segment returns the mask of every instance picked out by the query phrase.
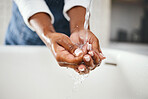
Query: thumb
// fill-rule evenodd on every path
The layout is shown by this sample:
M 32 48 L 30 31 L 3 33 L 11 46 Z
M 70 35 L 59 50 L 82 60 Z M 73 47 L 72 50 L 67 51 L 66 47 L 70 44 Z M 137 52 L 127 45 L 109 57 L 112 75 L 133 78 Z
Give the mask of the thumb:
M 68 51 L 75 56 L 81 56 L 83 53 L 83 51 L 74 44 L 73 44 L 69 38 L 70 37 L 66 37 L 66 38 L 61 39 L 63 40 L 57 41 L 57 43 Z

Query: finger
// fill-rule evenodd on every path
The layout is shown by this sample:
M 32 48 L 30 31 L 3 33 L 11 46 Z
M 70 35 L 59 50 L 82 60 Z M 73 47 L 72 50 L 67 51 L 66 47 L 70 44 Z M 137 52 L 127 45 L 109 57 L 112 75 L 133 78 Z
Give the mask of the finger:
M 89 44 L 89 42 L 87 42 L 87 51 L 93 50 L 92 49 L 92 44 Z
M 89 52 L 93 59 L 95 63 L 93 64 L 98 64 L 100 60 L 101 60 L 105 59 L 104 55 L 103 55 L 99 45 L 99 44 L 98 40 L 97 42 L 93 43 L 93 47 L 91 43 L 90 45 L 88 41 L 87 44 L 87 51 L 89 51 L 91 52 Z M 91 49 L 92 51 L 92 46 L 94 50 L 95 48 L 95 52 L 91 51 Z M 98 52 L 98 56 L 97 54 Z M 96 52 L 97 52 L 97 53 L 96 54 Z
M 80 75 L 88 74 L 90 71 L 91 70 L 87 69 L 83 72 L 79 72 Z
M 93 40 L 92 47 L 92 49 L 98 54 L 101 60 L 105 59 L 106 58 L 103 54 L 100 47 L 99 42 L 99 40 L 97 38 L 94 42 Z
M 101 60 L 106 59 L 106 57 L 102 54 L 104 53 L 99 53 L 97 49 L 96 51 L 95 51 Z
M 56 57 L 57 61 L 60 62 L 64 62 L 68 64 L 80 64 L 82 62 L 83 58 L 83 56 L 75 57 L 69 53 L 65 53 L 67 52 L 63 53 L 58 53 Z
M 78 66 L 79 65 L 74 64 L 70 64 L 59 62 L 58 62 L 61 67 L 66 67 L 74 69 L 74 70 L 80 74 L 88 74 L 89 73 L 89 69 L 87 68 L 86 67 L 86 66 L 82 64 Z
M 62 67 L 66 67 L 74 69 L 74 70 L 80 74 L 88 74 L 90 70 L 87 68 L 86 67 L 86 66 L 82 64 L 80 65 L 74 64 L 70 64 L 59 62 L 57 63 Z
M 99 53 L 102 60 L 105 59 L 106 59 L 106 58 L 103 53 Z
M 73 55 L 76 56 L 82 56 L 83 55 L 83 51 L 79 48 L 78 48 L 74 51 Z
M 86 66 L 82 64 L 78 66 L 79 65 L 73 64 L 68 64 L 60 62 L 58 62 L 61 67 L 66 67 L 74 69 L 74 70 L 80 74 L 85 74 L 89 73 L 89 71 L 86 67 Z
M 82 48 L 83 53 L 84 55 L 87 54 L 87 44 L 85 44 Z
M 78 65 L 78 69 L 80 72 L 84 72 L 86 70 L 86 66 L 82 64 L 79 66 Z
M 74 70 L 77 69 L 78 65 L 76 64 L 72 64 L 64 62 L 58 62 L 58 64 L 62 67 L 66 67 L 74 69 Z
M 98 63 L 102 60 L 99 58 L 99 55 L 96 55 L 98 54 L 93 51 L 89 51 L 88 53 L 92 58 L 94 62 L 95 65 L 100 64 Z
M 80 64 L 81 63 L 83 59 L 83 55 L 82 55 L 78 57 L 76 57 L 66 50 L 61 46 L 60 47 L 57 43 L 56 45 L 54 45 L 56 55 L 55 56 L 56 60 L 59 62 L 63 62 L 71 64 Z
M 88 55 L 84 55 L 83 60 L 85 64 L 88 68 L 88 69 L 92 70 L 91 69 L 95 68 L 95 66 L 93 60 L 90 55 L 86 54 Z
M 74 70 L 81 75 L 82 74 L 88 74 L 89 72 L 89 70 L 87 69 L 85 65 L 79 65 L 81 66 L 77 66 L 79 67 Z
M 102 61 L 105 57 L 100 55 L 101 54 L 97 51 L 93 51 L 93 55 L 92 53 L 92 51 L 91 51 L 88 53 L 92 55 L 90 56 L 93 56 L 93 60 L 94 60 L 95 67 L 99 67 Z M 92 70 L 93 70 L 93 69 L 92 68 Z
M 93 49 L 94 52 L 99 56 L 100 60 L 102 60 L 106 58 L 101 51 L 100 53 L 98 49 Z
M 79 72 L 77 73 L 82 74 L 88 74 L 89 73 L 89 69 L 83 64 L 79 65 L 78 68 Z
M 101 48 L 100 47 L 99 40 L 97 38 L 94 42 L 93 40 L 92 47 L 92 49 L 97 53 L 102 60 L 106 58 L 103 56 L 103 54 L 100 55 L 101 52 L 102 54 Z
M 58 39 L 57 44 L 63 47 L 72 54 L 76 56 L 79 56 L 83 54 L 82 50 L 77 47 L 77 46 L 73 44 L 69 38 L 70 37 L 67 37 L 61 40 L 59 40 Z

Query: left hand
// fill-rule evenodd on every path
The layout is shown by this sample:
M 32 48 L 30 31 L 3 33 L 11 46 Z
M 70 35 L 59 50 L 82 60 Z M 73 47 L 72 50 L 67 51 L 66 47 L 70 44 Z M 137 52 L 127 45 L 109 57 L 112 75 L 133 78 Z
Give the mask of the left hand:
M 82 30 L 77 30 L 72 33 L 70 37 L 71 41 L 75 44 L 82 49 L 85 54 L 83 58 L 83 63 L 84 61 L 83 67 L 85 66 L 85 70 L 87 71 L 94 70 L 96 67 L 100 65 L 102 60 L 106 58 L 104 57 L 100 48 L 99 41 L 97 37 L 89 30 L 81 29 Z M 79 65 L 78 72 L 80 72 L 79 68 L 83 68 L 81 67 Z

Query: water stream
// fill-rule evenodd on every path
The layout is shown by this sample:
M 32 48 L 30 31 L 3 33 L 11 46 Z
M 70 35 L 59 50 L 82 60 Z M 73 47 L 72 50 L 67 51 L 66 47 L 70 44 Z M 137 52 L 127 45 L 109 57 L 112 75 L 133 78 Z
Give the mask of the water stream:
M 65 99 L 71 99 L 71 97 L 72 97 L 74 93 L 78 92 L 79 89 L 81 85 L 83 85 L 84 80 L 86 80 L 86 79 L 89 75 L 90 74 L 81 75 L 77 74 L 73 74 L 69 72 L 70 78 L 72 78 L 72 79 L 74 83 L 73 88 L 71 92 L 67 98 Z M 86 34 L 86 36 L 84 44 L 88 43 L 87 42 L 88 36 L 88 32 L 87 32 L 89 24 L 90 14 L 90 9 L 92 1 L 93 0 L 90 0 L 90 2 L 87 8 L 86 7 L 86 11 L 85 18 L 84 27 Z
M 86 32 L 85 44 L 87 42 L 88 36 L 88 32 L 87 32 L 89 24 L 90 15 L 90 11 L 92 0 L 90 0 L 90 2 L 87 8 L 86 9 L 85 20 L 84 24 L 84 28 Z
M 89 75 L 90 74 L 81 75 L 75 72 L 72 72 L 72 69 L 68 68 L 67 67 L 68 73 L 69 78 L 71 78 L 73 82 L 73 86 L 71 91 L 70 89 L 70 92 L 66 98 L 66 99 L 70 99 L 79 92 L 80 88 L 84 87 L 83 84 L 85 80 L 86 80 Z

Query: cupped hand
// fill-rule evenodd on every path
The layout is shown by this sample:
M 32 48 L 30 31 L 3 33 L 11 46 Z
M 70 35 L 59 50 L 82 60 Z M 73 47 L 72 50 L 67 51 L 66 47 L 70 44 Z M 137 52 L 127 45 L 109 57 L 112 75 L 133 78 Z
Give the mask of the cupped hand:
M 78 30 L 73 32 L 70 37 L 71 41 L 76 45 L 83 50 L 84 56 L 83 55 L 83 60 L 85 67 L 87 70 L 88 71 L 95 69 L 96 67 L 100 65 L 102 60 L 106 58 L 104 57 L 100 48 L 99 41 L 97 37 L 89 30 L 81 29 L 83 30 Z M 79 68 L 81 68 L 80 66 Z
M 83 60 L 83 55 L 84 55 L 82 50 L 72 43 L 69 37 L 64 34 L 60 33 L 51 33 L 51 34 L 44 36 L 46 35 L 42 35 L 42 36 L 44 39 L 44 41 L 47 46 L 48 47 L 50 48 L 56 59 L 60 66 L 62 66 L 72 68 L 77 71 L 78 71 L 78 67 L 80 66 L 85 67 L 81 64 Z M 81 69 L 80 67 L 79 69 Z

